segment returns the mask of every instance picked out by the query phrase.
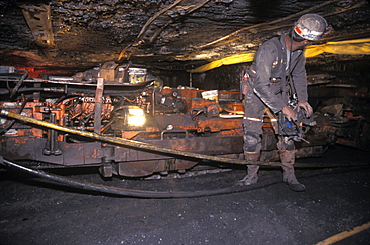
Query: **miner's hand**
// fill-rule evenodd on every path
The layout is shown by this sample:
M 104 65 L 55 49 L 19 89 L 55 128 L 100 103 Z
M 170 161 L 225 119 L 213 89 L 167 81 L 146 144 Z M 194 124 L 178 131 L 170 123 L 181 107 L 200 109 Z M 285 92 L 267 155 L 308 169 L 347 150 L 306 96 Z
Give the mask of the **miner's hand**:
M 313 113 L 313 109 L 310 104 L 306 101 L 304 100 L 300 100 L 298 103 L 297 108 L 298 106 L 298 112 L 300 111 L 300 107 L 303 107 L 306 111 L 306 117 L 309 118 Z
M 286 116 L 289 121 L 296 120 L 297 120 L 297 114 L 293 109 L 288 106 L 284 106 L 286 107 L 283 107 L 282 111 L 285 116 Z

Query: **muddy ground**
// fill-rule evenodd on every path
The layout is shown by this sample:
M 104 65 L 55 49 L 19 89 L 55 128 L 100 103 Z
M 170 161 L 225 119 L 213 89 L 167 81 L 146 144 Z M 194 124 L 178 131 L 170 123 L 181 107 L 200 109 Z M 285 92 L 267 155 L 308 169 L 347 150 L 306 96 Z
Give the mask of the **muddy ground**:
M 329 237 L 369 222 L 370 218 L 370 164 L 361 167 L 326 169 L 299 169 L 296 174 L 308 189 L 304 194 L 290 191 L 286 185 L 278 181 L 261 188 L 240 192 L 206 197 L 175 199 L 147 199 L 120 197 L 86 192 L 48 183 L 37 178 L 27 176 L 2 169 L 0 175 L 0 244 L 181 244 L 315 244 Z M 180 190 L 184 191 L 211 190 L 232 186 L 236 180 L 243 178 L 246 171 L 242 168 L 236 168 L 229 171 L 187 178 L 154 180 L 127 180 L 115 179 L 105 182 L 116 186 L 128 188 L 136 187 L 145 190 Z M 322 158 L 302 159 L 298 162 L 313 163 L 369 163 L 370 157 L 369 153 L 341 146 L 335 146 L 328 150 Z M 335 244 L 370 244 L 370 228 Z M 282 177 L 279 169 L 265 169 L 260 172 L 260 182 Z M 86 171 L 82 174 L 70 176 L 77 179 L 99 183 L 105 183 L 97 174 Z

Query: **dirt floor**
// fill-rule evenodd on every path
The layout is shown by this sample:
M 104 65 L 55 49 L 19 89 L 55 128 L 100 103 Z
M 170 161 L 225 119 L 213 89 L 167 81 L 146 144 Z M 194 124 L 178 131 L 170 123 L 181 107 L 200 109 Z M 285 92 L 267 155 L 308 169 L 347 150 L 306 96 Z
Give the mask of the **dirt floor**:
M 297 193 L 289 190 L 287 186 L 279 181 L 268 184 L 264 187 L 242 192 L 204 197 L 176 199 L 147 199 L 120 197 L 79 191 L 43 181 L 4 169 L 0 171 L 0 244 L 181 244 L 315 244 L 329 237 L 370 222 L 370 169 L 369 165 L 361 167 L 322 169 L 299 169 L 296 174 L 308 189 L 305 193 Z M 231 186 L 245 175 L 244 168 L 236 168 L 226 172 L 209 174 L 193 177 L 156 180 L 124 180 L 116 178 L 105 183 L 126 188 L 138 188 L 144 190 L 179 190 L 183 191 L 210 190 Z M 340 146 L 335 146 L 328 150 L 322 158 L 301 159 L 297 161 L 307 163 L 370 163 L 370 153 Z M 370 228 L 335 244 L 370 244 Z M 260 182 L 281 178 L 281 171 L 277 169 L 265 169 L 260 171 Z M 99 183 L 105 182 L 96 174 L 86 173 L 70 176 L 77 179 Z

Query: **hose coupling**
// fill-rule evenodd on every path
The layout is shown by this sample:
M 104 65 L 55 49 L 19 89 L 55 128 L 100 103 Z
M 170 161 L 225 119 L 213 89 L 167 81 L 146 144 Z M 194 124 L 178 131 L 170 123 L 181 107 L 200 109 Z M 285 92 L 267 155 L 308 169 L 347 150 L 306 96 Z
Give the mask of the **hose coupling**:
M 0 116 L 3 115 L 4 116 L 8 116 L 8 114 L 9 112 L 5 110 L 1 110 L 0 112 Z

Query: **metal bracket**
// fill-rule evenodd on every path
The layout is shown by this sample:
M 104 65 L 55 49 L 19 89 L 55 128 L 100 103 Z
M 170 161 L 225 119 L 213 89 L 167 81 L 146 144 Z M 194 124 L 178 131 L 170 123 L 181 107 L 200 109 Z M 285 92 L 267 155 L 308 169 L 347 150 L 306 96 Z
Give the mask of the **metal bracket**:
M 57 52 L 54 39 L 54 35 L 52 30 L 51 13 L 50 5 L 41 4 L 39 5 L 21 5 L 23 15 L 31 31 L 37 45 L 41 47 L 46 48 L 45 53 L 48 58 L 56 58 L 58 51 Z
M 185 134 L 185 138 L 187 139 L 189 138 L 189 134 L 187 130 L 163 130 L 161 133 L 161 140 L 165 139 L 164 138 L 164 134 L 178 134 L 182 133 L 180 134 Z

